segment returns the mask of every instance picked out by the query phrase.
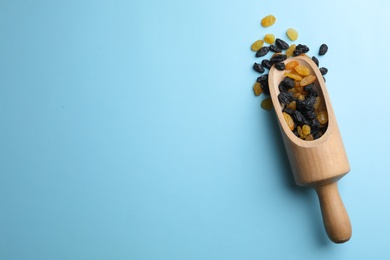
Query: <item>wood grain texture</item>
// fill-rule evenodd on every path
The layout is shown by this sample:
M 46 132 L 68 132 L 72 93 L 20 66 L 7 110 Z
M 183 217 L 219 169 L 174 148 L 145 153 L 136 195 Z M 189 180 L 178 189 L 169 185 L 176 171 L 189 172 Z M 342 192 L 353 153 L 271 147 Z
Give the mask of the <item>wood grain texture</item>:
M 337 181 L 350 171 L 350 166 L 330 100 L 323 77 L 314 62 L 309 58 L 302 56 L 290 58 L 285 61 L 286 63 L 293 59 L 298 60 L 300 64 L 304 65 L 310 68 L 312 74 L 316 76 L 315 88 L 323 100 L 322 109 L 326 109 L 328 114 L 328 127 L 324 135 L 318 139 L 311 141 L 306 141 L 296 137 L 288 127 L 282 115 L 282 107 L 278 100 L 279 88 L 279 84 L 284 78 L 283 71 L 277 71 L 273 65 L 269 73 L 269 83 L 270 93 L 286 150 L 294 177 L 296 184 L 302 186 L 309 186 L 315 188 L 319 197 L 325 228 L 330 239 L 334 242 L 339 243 L 347 241 L 351 235 L 351 226 L 348 215 L 340 198 L 337 188 Z

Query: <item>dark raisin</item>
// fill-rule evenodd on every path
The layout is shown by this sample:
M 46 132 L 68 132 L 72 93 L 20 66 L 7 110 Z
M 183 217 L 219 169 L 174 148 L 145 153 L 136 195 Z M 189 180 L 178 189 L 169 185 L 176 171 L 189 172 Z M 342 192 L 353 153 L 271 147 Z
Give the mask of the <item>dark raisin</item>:
M 283 82 L 284 85 L 289 89 L 293 88 L 295 84 L 295 83 L 294 79 L 287 77 L 285 77 L 282 82 Z
M 323 67 L 319 68 L 319 69 L 322 75 L 326 75 L 328 71 L 328 69 L 324 67 Z
M 257 78 L 257 83 L 258 81 L 261 85 L 261 87 L 264 93 L 268 95 L 270 94 L 269 90 L 268 79 L 268 74 L 265 74 Z
M 305 45 L 299 44 L 296 47 L 296 48 L 293 53 L 294 56 L 297 56 L 301 54 L 309 52 L 309 48 Z
M 314 130 L 318 131 L 320 129 L 321 125 L 317 119 L 315 118 L 311 120 L 310 126 L 312 130 Z
M 312 96 L 309 97 L 304 100 L 304 109 L 307 111 L 314 111 L 314 105 L 316 101 L 316 97 Z
M 296 109 L 293 113 L 293 118 L 295 122 L 302 124 L 304 121 L 304 116 L 297 110 Z
M 264 73 L 265 71 L 264 67 L 260 64 L 258 63 L 254 63 L 253 68 L 254 70 L 260 73 Z
M 277 38 L 275 42 L 276 46 L 277 46 L 281 49 L 283 50 L 287 50 L 289 48 L 289 44 L 282 40 L 278 38 Z
M 318 68 L 319 64 L 319 60 L 314 56 L 312 56 L 312 60 L 317 66 Z
M 287 56 L 284 54 L 277 54 L 273 56 L 270 60 L 271 64 L 273 64 L 281 62 L 287 59 Z
M 286 85 L 282 83 L 284 82 L 280 82 L 278 86 L 280 92 L 287 92 L 288 90 L 289 89 L 285 86 Z
M 256 52 L 256 57 L 261 57 L 266 55 L 269 51 L 269 47 L 265 46 L 261 48 Z
M 288 92 L 281 92 L 280 94 L 279 92 L 278 99 L 281 104 L 282 104 L 286 105 L 293 101 L 294 101 L 295 98 L 294 97 L 292 93 Z
M 275 45 L 270 45 L 269 48 L 269 50 L 273 52 L 278 53 L 282 51 L 283 50 Z
M 262 59 L 261 65 L 266 68 L 269 69 L 270 69 L 272 65 L 270 61 L 266 59 L 264 59 L 263 61 Z
M 310 110 L 302 112 L 305 117 L 310 120 L 312 120 L 316 118 L 317 116 L 317 114 L 313 111 Z
M 322 44 L 319 49 L 319 55 L 325 55 L 326 54 L 328 50 L 328 46 L 326 44 Z
M 283 62 L 279 62 L 275 64 L 275 68 L 278 70 L 282 71 L 285 70 L 285 64 Z

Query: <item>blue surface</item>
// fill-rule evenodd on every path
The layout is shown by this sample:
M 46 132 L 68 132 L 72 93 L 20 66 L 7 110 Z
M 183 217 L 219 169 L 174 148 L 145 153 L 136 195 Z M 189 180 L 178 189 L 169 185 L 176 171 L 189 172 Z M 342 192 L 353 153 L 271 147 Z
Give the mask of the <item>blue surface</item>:
M 174 1 L 121 1 L 0 1 L 0 259 L 349 259 L 389 259 L 390 225 L 388 151 L 390 143 L 387 132 L 390 89 L 387 83 L 390 30 L 390 2 L 384 0 L 362 1 L 302 1 L 289 7 L 284 1 Z M 273 113 L 260 109 L 261 97 L 253 96 L 252 86 L 258 74 L 250 67 L 257 60 L 249 49 L 251 43 L 269 33 L 285 39 L 285 29 L 295 27 L 300 35 L 297 43 L 308 44 L 312 56 L 323 42 L 328 44 L 330 50 L 319 62 L 328 68 L 327 84 L 352 169 L 339 183 L 339 188 L 353 225 L 353 238 L 345 244 L 336 245 L 329 241 L 324 231 L 315 191 L 295 185 Z M 276 25 L 263 29 L 259 23 L 262 17 L 272 13 L 277 17 Z

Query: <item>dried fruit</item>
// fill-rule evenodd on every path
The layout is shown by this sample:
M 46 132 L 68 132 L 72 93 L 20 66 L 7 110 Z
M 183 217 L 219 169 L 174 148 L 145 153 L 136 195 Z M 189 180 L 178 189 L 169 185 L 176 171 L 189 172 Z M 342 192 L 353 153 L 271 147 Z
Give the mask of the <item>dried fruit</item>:
M 289 44 L 282 40 L 278 38 L 277 38 L 275 42 L 276 46 L 277 46 L 281 49 L 283 50 L 287 50 L 289 48 Z
M 305 77 L 300 81 L 300 85 L 303 86 L 305 86 L 310 84 L 314 82 L 315 82 L 316 78 L 314 75 L 310 75 Z
M 278 53 L 282 51 L 282 49 L 275 45 L 270 45 L 269 47 L 270 51 L 272 51 L 276 53 Z
M 306 136 L 310 134 L 311 130 L 310 126 L 305 124 L 305 125 L 302 126 L 302 132 L 304 136 Z
M 294 29 L 292 28 L 288 28 L 290 29 L 287 29 L 286 33 L 290 40 L 294 41 L 297 40 L 298 36 L 298 32 Z
M 262 40 L 258 40 L 256 41 L 251 45 L 251 49 L 252 51 L 256 51 L 257 53 L 258 49 L 259 51 L 262 46 L 263 48 L 264 41 Z
M 253 69 L 258 72 L 260 73 L 264 73 L 265 71 L 264 67 L 260 64 L 255 62 L 253 66 Z
M 302 80 L 302 77 L 300 75 L 290 72 L 286 72 L 285 71 L 284 76 L 291 78 L 295 80 L 300 81 Z
M 290 130 L 294 130 L 295 126 L 295 124 L 292 118 L 288 113 L 284 112 L 282 112 L 282 114 L 287 124 L 290 129 Z
M 317 117 L 317 121 L 318 119 L 319 123 L 323 125 L 327 123 L 328 121 L 328 115 L 326 111 L 320 111 L 319 113 L 318 111 Z
M 295 49 L 293 53 L 294 56 L 296 56 L 309 52 L 309 48 L 306 45 L 298 44 Z
M 273 56 L 270 60 L 271 64 L 275 64 L 276 63 L 281 62 L 287 59 L 287 56 L 283 54 L 277 54 Z
M 293 101 L 289 103 L 286 107 L 292 110 L 296 110 L 296 101 Z
M 278 99 L 281 104 L 286 105 L 293 101 L 294 101 L 295 98 L 294 97 L 292 93 L 288 92 L 282 92 L 278 94 Z
M 317 58 L 314 56 L 312 56 L 312 60 L 317 66 L 318 67 L 319 66 L 319 62 Z
M 320 71 L 322 75 L 326 75 L 328 71 L 328 69 L 324 67 L 320 67 L 322 68 L 319 68 L 319 72 Z
M 293 60 L 289 62 L 286 64 L 286 70 L 291 70 L 295 68 L 295 67 L 299 65 L 299 62 L 295 60 Z
M 272 66 L 271 62 L 269 60 L 265 59 L 264 60 L 263 59 L 261 63 L 262 65 L 262 66 L 268 69 L 270 69 Z
M 282 71 L 285 70 L 285 64 L 283 62 L 279 62 L 275 64 L 275 68 L 278 70 Z
M 286 56 L 289 57 L 293 56 L 293 54 L 296 48 L 296 46 L 297 45 L 293 44 L 286 50 Z
M 275 36 L 272 34 L 266 34 L 264 37 L 264 42 L 268 43 L 269 44 L 273 44 L 275 41 Z
M 269 97 L 264 99 L 263 99 L 261 103 L 261 107 L 266 110 L 271 110 L 273 106 L 272 101 L 273 100 Z
M 302 76 L 306 76 L 310 75 L 310 69 L 308 67 L 301 65 L 299 65 L 294 68 L 297 73 Z
M 328 46 L 326 44 L 322 44 L 319 49 L 319 55 L 321 55 L 321 56 L 326 54 L 328 50 Z
M 255 96 L 259 96 L 263 91 L 261 87 L 261 84 L 259 82 L 255 82 L 254 87 L 253 85 L 253 89 Z
M 269 47 L 265 46 L 263 47 L 261 47 L 256 53 L 256 57 L 261 57 L 266 55 L 269 51 Z
M 272 15 L 268 15 L 266 16 L 261 20 L 261 24 L 263 27 L 267 27 L 271 26 L 276 22 L 276 18 Z

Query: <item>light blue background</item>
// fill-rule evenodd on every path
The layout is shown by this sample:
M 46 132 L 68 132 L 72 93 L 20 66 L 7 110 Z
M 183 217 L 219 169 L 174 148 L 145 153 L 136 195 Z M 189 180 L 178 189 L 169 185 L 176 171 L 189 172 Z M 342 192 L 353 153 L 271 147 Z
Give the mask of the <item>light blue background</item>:
M 390 143 L 388 136 L 390 88 L 389 82 L 390 2 L 384 0 L 362 1 L 270 1 L 266 0 L 234 1 L 125 0 L 97 1 L 0 0 L 0 259 L 344 259 L 389 259 L 390 224 L 388 150 Z M 295 27 L 300 33 L 297 43 L 308 44 L 313 56 L 321 43 L 328 43 L 329 51 L 319 62 L 328 68 L 327 84 L 352 169 L 339 183 L 339 189 L 353 224 L 353 236 L 349 242 L 338 246 L 329 241 L 323 228 L 316 192 L 295 185 L 274 114 L 260 109 L 261 97 L 253 96 L 252 86 L 258 75 L 250 66 L 257 60 L 250 50 L 251 43 L 269 33 L 285 39 L 285 29 Z M 272 13 L 279 19 L 273 27 L 265 29 L 259 24 L 262 17 Z

